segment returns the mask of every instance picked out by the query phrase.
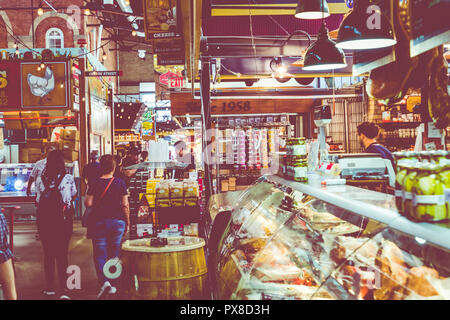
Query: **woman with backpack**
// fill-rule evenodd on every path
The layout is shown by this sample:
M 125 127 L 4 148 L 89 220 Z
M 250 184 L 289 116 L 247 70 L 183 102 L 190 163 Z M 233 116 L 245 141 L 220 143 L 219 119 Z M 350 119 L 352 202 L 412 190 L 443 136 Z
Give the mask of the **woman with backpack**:
M 87 221 L 87 237 L 92 239 L 94 261 L 101 288 L 97 298 L 101 298 L 105 294 L 115 294 L 117 291 L 116 287 L 112 285 L 109 278 L 105 275 L 104 268 L 106 262 L 119 256 L 121 243 L 123 237 L 126 233 L 129 223 L 129 208 L 127 187 L 123 180 L 114 176 L 116 165 L 116 161 L 112 155 L 103 155 L 100 160 L 101 177 L 93 184 L 89 186 L 85 200 L 85 207 L 93 209 Z
M 56 150 L 48 154 L 46 165 L 42 175 L 36 179 L 37 221 L 38 231 L 42 243 L 44 254 L 44 265 L 46 285 L 44 292 L 45 296 L 52 296 L 56 294 L 54 285 L 55 271 L 55 261 L 57 266 L 59 283 L 60 299 L 70 299 L 67 293 L 67 281 L 68 251 L 70 239 L 73 231 L 73 213 L 74 215 L 73 201 L 77 193 L 74 177 L 70 174 L 66 174 L 64 159 L 62 151 Z

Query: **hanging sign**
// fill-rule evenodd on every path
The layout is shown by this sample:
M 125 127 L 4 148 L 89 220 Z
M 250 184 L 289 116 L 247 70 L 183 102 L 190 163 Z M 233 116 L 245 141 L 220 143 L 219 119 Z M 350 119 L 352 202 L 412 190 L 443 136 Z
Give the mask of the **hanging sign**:
M 244 99 L 235 98 L 237 99 L 215 99 L 211 100 L 211 114 L 252 114 L 275 113 L 305 113 L 310 112 L 316 103 L 314 99 L 266 99 L 262 98 Z M 191 114 L 201 114 L 201 100 L 192 98 L 191 93 L 181 93 L 171 92 L 170 96 L 171 100 L 171 112 L 172 116 Z
M 181 38 L 175 38 L 177 39 L 173 39 L 155 40 L 153 42 L 153 53 L 156 54 L 168 54 L 183 53 L 184 51 L 184 44 Z
M 28 108 L 45 108 L 49 107 L 62 108 L 68 107 L 68 90 L 69 92 L 67 77 L 67 62 L 50 62 L 46 63 L 44 68 L 40 67 L 41 62 L 21 62 L 21 107 L 25 109 Z
M 123 71 L 119 70 L 121 71 L 86 71 L 85 73 L 85 77 L 114 77 L 121 76 L 123 75 Z
M 0 110 L 14 110 L 20 108 L 20 80 L 21 80 L 19 76 L 20 72 L 20 65 L 18 62 L 0 61 Z
M 410 0 L 411 20 L 411 31 L 412 39 L 410 42 L 410 56 L 412 57 L 416 56 L 436 47 L 450 42 L 450 20 L 449 16 L 450 8 L 450 1 L 446 0 L 436 0 L 432 1 L 416 0 Z
M 185 62 L 185 58 L 184 54 L 163 54 L 165 55 L 158 54 L 157 57 L 158 65 L 183 65 Z
M 177 27 L 177 13 L 176 6 L 177 0 L 160 0 L 156 1 L 152 0 L 143 0 L 144 25 L 145 33 L 145 38 L 147 41 L 157 39 L 180 38 Z
M 154 140 L 155 138 L 155 125 L 154 116 L 152 111 L 147 111 L 142 117 L 142 139 L 145 140 Z

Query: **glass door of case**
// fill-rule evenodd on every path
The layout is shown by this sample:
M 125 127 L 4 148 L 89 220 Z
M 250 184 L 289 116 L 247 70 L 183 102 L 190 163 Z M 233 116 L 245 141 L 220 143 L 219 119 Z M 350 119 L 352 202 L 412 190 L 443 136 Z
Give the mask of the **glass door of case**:
M 219 279 L 218 296 L 222 299 L 416 299 L 428 298 L 435 299 L 450 299 L 450 253 L 444 249 L 424 242 L 419 238 L 396 231 L 384 224 L 350 212 L 339 207 L 294 191 L 281 185 L 276 185 L 260 179 L 260 183 L 249 189 L 237 207 L 222 240 L 219 261 L 216 271 Z M 251 201 L 252 189 L 256 191 L 257 201 Z

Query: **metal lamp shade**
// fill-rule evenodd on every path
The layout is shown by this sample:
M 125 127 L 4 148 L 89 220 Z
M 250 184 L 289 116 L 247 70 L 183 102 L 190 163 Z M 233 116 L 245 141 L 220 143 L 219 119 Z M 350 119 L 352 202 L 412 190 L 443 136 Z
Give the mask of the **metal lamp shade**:
M 338 48 L 352 50 L 362 50 L 382 48 L 392 46 L 397 43 L 390 23 L 386 16 L 380 13 L 380 25 L 375 27 L 370 25 L 368 21 L 371 15 L 371 14 L 366 13 L 364 6 L 359 6 L 344 19 L 340 25 L 336 45 Z
M 335 42 L 330 39 L 326 27 L 322 25 L 317 41 L 310 46 L 307 51 L 304 61 L 304 65 L 303 70 L 310 71 L 328 70 L 337 69 L 343 68 L 347 66 L 344 53 L 341 49 L 337 48 Z
M 301 19 L 320 19 L 323 17 L 329 17 L 330 15 L 328 5 L 325 0 L 299 0 L 296 10 L 295 17 Z

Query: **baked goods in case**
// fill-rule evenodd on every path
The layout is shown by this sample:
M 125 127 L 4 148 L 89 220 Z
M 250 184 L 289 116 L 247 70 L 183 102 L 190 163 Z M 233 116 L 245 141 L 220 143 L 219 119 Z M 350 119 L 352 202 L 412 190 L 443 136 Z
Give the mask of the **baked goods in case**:
M 420 267 L 416 267 L 409 270 L 409 274 L 407 279 L 406 286 L 407 288 L 424 297 L 428 297 L 435 296 L 439 295 L 435 288 L 431 284 L 428 279 L 429 278 L 439 279 L 439 273 L 434 269 L 424 266 Z
M 404 290 L 408 277 L 407 267 L 404 261 L 403 253 L 397 245 L 389 240 L 384 240 L 376 258 L 375 266 L 380 270 L 380 288 L 374 291 L 374 298 L 377 300 L 399 300 L 403 298 Z

